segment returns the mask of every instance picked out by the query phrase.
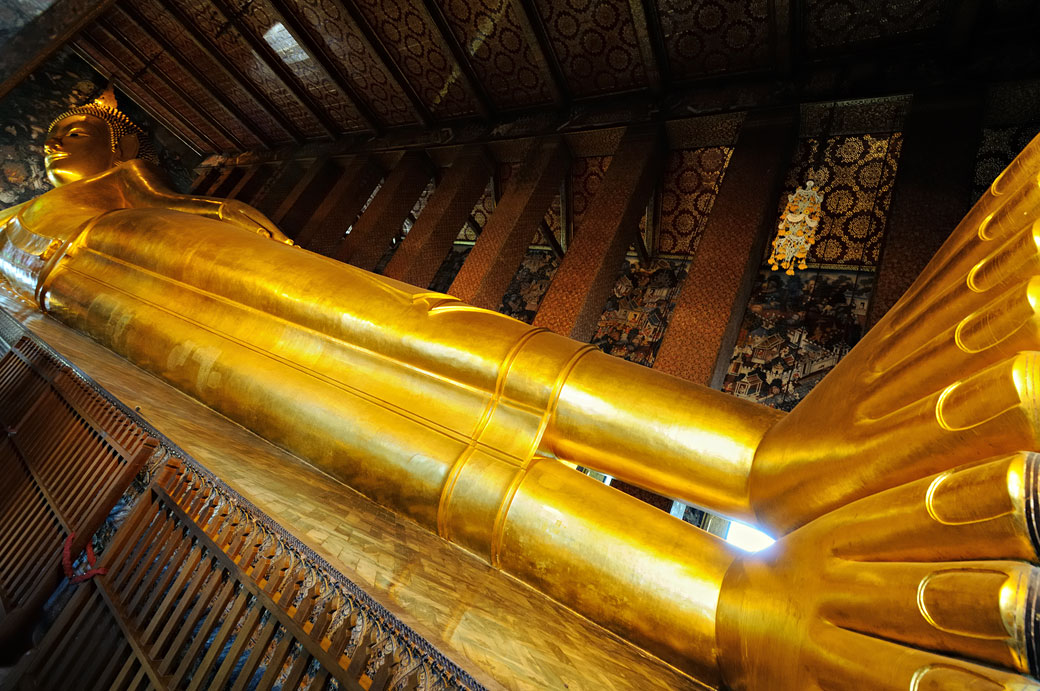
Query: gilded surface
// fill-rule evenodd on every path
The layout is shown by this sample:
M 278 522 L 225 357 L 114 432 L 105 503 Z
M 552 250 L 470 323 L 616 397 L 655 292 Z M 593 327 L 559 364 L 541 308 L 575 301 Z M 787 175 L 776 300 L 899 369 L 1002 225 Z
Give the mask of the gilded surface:
M 792 413 L 783 414 L 625 362 L 541 329 L 362 271 L 264 237 L 275 232 L 249 207 L 224 209 L 219 201 L 157 193 L 147 168 L 130 162 L 72 181 L 1 217 L 3 270 L 14 288 L 52 314 L 224 414 L 314 463 L 389 508 L 413 519 L 709 684 L 761 689 L 1036 689 L 1035 633 L 1036 485 L 1038 328 L 1040 145 L 1038 138 L 994 184 L 903 299 Z M 590 467 L 651 490 L 756 523 L 785 538 L 757 556 L 738 556 L 721 541 L 574 471 L 564 461 Z M 100 119 L 86 136 L 107 135 Z

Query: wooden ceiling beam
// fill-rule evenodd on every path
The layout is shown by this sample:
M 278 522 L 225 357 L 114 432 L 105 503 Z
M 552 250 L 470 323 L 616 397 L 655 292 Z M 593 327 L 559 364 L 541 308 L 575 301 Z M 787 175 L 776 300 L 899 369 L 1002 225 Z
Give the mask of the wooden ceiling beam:
M 518 20 L 523 27 L 528 41 L 532 46 L 537 59 L 543 66 L 556 107 L 563 109 L 570 104 L 571 98 L 566 79 L 540 16 L 532 0 L 513 0 L 516 4 Z
M 245 151 L 249 149 L 236 134 L 198 105 L 192 97 L 184 91 L 182 87 L 159 70 L 149 69 L 156 56 L 149 57 L 120 31 L 106 22 L 98 22 L 91 29 L 105 33 L 115 42 L 122 46 L 137 60 L 147 67 L 150 71 L 203 119 L 207 121 L 235 146 L 240 150 Z M 168 55 L 174 63 L 179 65 L 173 56 Z M 262 141 L 264 139 L 251 130 L 250 131 Z M 136 75 L 132 75 L 132 81 L 136 84 Z M 235 113 L 230 112 L 232 117 L 239 118 Z M 113 60 L 119 64 L 121 63 L 113 56 Z M 200 88 L 205 90 L 205 86 L 200 84 Z M 222 150 L 217 146 L 218 151 Z
M 662 93 L 664 86 L 668 81 L 665 77 L 668 65 L 667 56 L 659 23 L 657 19 L 656 6 L 654 0 L 629 0 L 629 7 L 637 42 L 650 89 L 653 94 L 658 95 Z
M 219 49 L 208 36 L 194 29 L 195 21 L 173 2 L 165 2 L 160 5 L 186 33 L 199 49 L 232 81 L 241 89 L 292 139 L 299 144 L 304 142 L 305 138 L 297 126 L 258 88 L 238 68 L 231 59 L 221 53 Z
M 423 0 L 424 6 L 445 43 L 451 52 L 463 75 L 469 83 L 472 92 L 475 96 L 479 115 L 484 118 L 494 117 L 495 111 L 495 106 L 474 69 L 469 57 L 463 47 L 459 42 L 436 0 Z
M 374 29 L 368 22 L 353 0 L 333 0 L 352 20 L 383 66 L 402 92 L 406 97 L 417 120 L 422 127 L 429 129 L 432 125 L 433 119 L 428 109 L 380 40 Z
M 243 10 L 235 10 L 224 0 L 210 0 L 219 13 L 231 24 L 253 52 L 262 60 L 278 81 L 303 107 L 312 118 L 317 121 L 331 138 L 335 138 L 342 131 L 320 104 L 316 102 L 306 90 L 300 86 L 296 76 L 268 43 L 255 35 L 240 19 Z
M 379 134 L 383 132 L 384 126 L 369 105 L 353 87 L 328 56 L 318 45 L 304 28 L 284 0 L 268 0 L 270 9 L 277 15 L 286 29 L 298 44 L 324 74 L 328 80 L 353 106 L 361 118 L 365 126 Z
M 794 11 L 793 6 L 796 0 L 773 0 L 771 8 L 773 16 L 772 33 L 772 45 L 775 69 L 780 76 L 789 77 L 793 72 L 794 38 L 793 25 Z
M 90 63 L 102 74 L 109 72 L 108 76 L 123 92 L 136 96 L 139 92 L 170 114 L 176 120 L 173 122 L 150 109 L 150 114 L 158 120 L 173 133 L 190 132 L 193 137 L 209 148 L 211 153 L 220 153 L 223 149 L 204 132 L 190 121 L 181 116 L 178 108 L 173 107 L 161 96 L 148 86 L 138 80 L 139 74 L 150 66 L 147 61 L 142 61 L 142 70 L 132 73 L 92 36 L 89 28 L 78 35 L 73 45 L 74 49 Z M 237 146 L 237 140 L 228 136 L 228 140 Z M 192 148 L 201 153 L 196 146 L 190 144 Z M 112 67 L 106 67 L 102 62 L 106 62 Z M 173 86 L 164 81 L 169 88 Z M 159 74 L 157 78 L 164 79 Z
M 197 67 L 188 63 L 180 58 L 177 49 L 167 38 L 157 31 L 140 15 L 138 11 L 127 3 L 123 3 L 117 6 L 117 10 L 121 12 L 141 31 L 160 47 L 170 60 L 216 102 L 253 135 L 266 148 L 271 148 L 272 144 L 265 134 L 241 112 L 229 98 L 220 92 Z

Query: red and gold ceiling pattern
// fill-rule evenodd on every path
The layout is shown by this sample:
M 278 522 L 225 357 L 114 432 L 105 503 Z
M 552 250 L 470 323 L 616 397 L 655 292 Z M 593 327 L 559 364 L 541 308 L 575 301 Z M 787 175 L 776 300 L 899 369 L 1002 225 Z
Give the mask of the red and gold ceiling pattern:
M 668 52 L 668 58 L 675 77 L 689 79 L 725 73 L 740 73 L 763 69 L 768 66 L 771 42 L 775 40 L 772 3 L 767 0 L 658 0 L 657 5 L 661 26 Z
M 822 61 L 863 46 L 888 46 L 892 40 L 943 42 L 952 4 L 927 0 L 877 3 L 867 0 L 302 0 L 116 0 L 114 7 L 74 40 L 78 50 L 202 153 L 233 153 L 312 141 L 330 141 L 348 133 L 383 132 L 403 125 L 434 129 L 477 116 L 492 122 L 502 114 L 566 108 L 576 101 L 633 92 L 666 95 L 675 87 L 735 74 L 782 78 L 791 67 L 784 55 L 818 55 Z
M 539 16 L 552 43 L 571 92 L 580 97 L 636 89 L 647 86 L 647 76 L 643 64 L 629 3 L 621 0 L 536 0 Z
M 533 47 L 525 37 L 525 30 L 521 23 L 521 12 L 513 0 L 438 0 L 438 4 L 460 45 L 470 58 L 474 69 L 497 108 L 506 109 L 550 103 L 552 98 L 545 76 L 538 66 Z
M 329 64 L 327 71 L 344 75 L 357 93 L 364 94 L 364 101 L 386 125 L 397 125 L 415 122 L 415 116 L 402 89 L 379 58 L 369 41 L 336 0 L 285 0 L 286 7 L 297 19 L 307 37 L 323 51 Z
M 805 0 L 807 24 L 806 30 L 808 47 L 812 49 L 828 49 L 864 41 L 888 38 L 898 35 L 931 29 L 943 20 L 946 4 L 941 0 L 920 0 L 897 2 L 851 2 L 847 0 Z
M 472 92 L 446 46 L 443 38 L 437 31 L 428 12 L 416 0 L 356 0 L 356 5 L 419 96 L 426 108 L 435 116 L 449 118 L 473 114 L 476 110 Z
M 344 93 L 334 85 L 312 59 L 303 55 L 286 55 L 283 60 L 298 82 L 312 99 L 343 131 L 363 129 L 364 125 L 356 107 Z M 280 24 L 284 27 L 281 17 L 271 8 L 263 3 L 252 2 L 248 0 L 229 0 L 228 6 L 240 20 L 243 31 L 249 31 L 252 35 L 252 41 L 265 42 L 265 35 Z

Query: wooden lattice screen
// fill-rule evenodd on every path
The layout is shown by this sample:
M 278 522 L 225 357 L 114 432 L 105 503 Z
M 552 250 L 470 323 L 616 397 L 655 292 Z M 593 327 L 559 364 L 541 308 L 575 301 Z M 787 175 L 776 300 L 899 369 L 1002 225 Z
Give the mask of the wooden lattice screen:
M 72 680 L 78 689 L 212 688 L 251 689 L 342 689 L 375 691 L 418 688 L 419 680 L 415 669 L 403 674 L 397 652 L 388 637 L 360 620 L 358 610 L 343 606 L 345 600 L 269 531 L 222 493 L 220 488 L 172 456 L 137 504 L 101 560 L 108 572 L 83 584 L 33 655 L 22 664 L 5 688 L 36 689 L 67 688 Z
M 62 579 L 63 547 L 73 556 L 80 554 L 157 446 L 159 442 L 88 385 L 68 367 L 27 337 L 22 337 L 0 361 L 0 421 L 6 433 L 0 444 L 0 652 L 10 656 L 23 650 L 40 609 Z

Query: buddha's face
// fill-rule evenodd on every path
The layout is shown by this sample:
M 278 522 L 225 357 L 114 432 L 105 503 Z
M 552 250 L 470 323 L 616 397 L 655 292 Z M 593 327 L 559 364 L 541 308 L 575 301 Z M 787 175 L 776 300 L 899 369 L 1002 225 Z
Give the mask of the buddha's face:
M 54 124 L 44 145 L 45 167 L 48 178 L 56 187 L 98 174 L 112 167 L 117 161 L 117 153 L 112 151 L 109 125 L 98 117 L 86 114 L 77 114 L 66 117 Z

